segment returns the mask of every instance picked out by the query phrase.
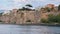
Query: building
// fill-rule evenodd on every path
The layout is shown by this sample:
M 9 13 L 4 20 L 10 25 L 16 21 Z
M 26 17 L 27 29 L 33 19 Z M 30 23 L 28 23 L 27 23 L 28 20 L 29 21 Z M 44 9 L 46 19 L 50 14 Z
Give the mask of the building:
M 53 4 L 47 4 L 46 7 L 50 8 L 54 8 L 56 6 Z

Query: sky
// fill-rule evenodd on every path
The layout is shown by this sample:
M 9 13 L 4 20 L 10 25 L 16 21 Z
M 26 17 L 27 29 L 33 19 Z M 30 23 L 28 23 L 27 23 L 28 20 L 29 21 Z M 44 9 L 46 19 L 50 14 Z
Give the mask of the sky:
M 3 9 L 4 10 L 8 10 L 18 8 L 20 8 L 26 5 L 27 4 L 31 4 L 34 8 L 39 6 L 43 6 L 47 4 L 52 4 L 59 5 L 60 4 L 60 0 L 0 0 L 0 10 Z

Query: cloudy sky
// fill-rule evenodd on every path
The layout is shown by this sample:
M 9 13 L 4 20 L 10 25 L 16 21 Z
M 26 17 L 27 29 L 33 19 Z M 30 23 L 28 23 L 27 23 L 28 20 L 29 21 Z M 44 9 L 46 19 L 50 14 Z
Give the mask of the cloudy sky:
M 34 7 L 42 6 L 50 3 L 52 4 L 59 5 L 60 1 L 60 0 L 0 0 L 0 9 L 9 9 L 7 10 L 15 8 L 19 8 L 25 5 L 26 4 L 30 4 Z

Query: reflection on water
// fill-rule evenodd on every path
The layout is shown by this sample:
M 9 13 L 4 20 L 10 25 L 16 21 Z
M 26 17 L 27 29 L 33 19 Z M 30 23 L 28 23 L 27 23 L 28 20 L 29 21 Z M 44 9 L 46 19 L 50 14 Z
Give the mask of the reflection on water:
M 60 27 L 56 27 L 44 26 L 27 26 L 15 25 L 0 25 L 0 34 L 60 34 Z

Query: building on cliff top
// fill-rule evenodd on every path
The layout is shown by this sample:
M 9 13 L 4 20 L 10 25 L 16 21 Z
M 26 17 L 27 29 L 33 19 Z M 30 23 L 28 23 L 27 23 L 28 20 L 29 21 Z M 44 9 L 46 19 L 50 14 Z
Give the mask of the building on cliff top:
M 46 7 L 50 8 L 54 8 L 56 6 L 53 4 L 47 4 Z

